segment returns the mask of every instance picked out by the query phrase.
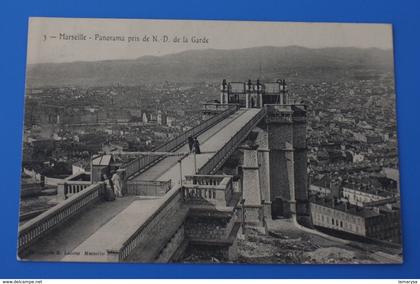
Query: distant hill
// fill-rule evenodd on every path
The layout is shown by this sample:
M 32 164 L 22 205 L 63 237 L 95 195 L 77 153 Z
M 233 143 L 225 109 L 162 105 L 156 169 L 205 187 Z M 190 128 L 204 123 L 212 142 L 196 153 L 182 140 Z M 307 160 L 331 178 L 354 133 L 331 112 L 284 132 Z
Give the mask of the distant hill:
M 392 71 L 393 65 L 392 51 L 375 48 L 325 48 L 315 49 L 296 46 L 278 47 L 265 46 L 252 48 L 229 50 L 206 49 L 202 50 L 191 50 L 163 56 L 146 56 L 131 60 L 113 60 L 90 62 L 53 63 L 33 64 L 28 66 L 27 73 L 27 81 L 28 87 L 77 85 L 75 86 L 99 86 L 119 83 L 129 85 L 136 85 L 142 83 L 164 81 L 190 82 L 207 80 L 214 81 L 224 78 L 243 81 L 249 78 L 255 78 L 261 73 L 264 78 L 282 78 L 286 75 L 295 74 L 302 76 L 331 78 L 331 76 L 351 76 L 352 71 L 356 72 L 369 70 Z

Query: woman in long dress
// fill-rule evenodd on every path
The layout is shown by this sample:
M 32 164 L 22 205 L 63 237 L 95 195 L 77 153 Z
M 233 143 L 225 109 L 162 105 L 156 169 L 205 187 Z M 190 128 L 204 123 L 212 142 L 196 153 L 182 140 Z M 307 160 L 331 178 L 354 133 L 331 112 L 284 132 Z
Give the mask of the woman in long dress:
M 122 190 L 121 179 L 118 173 L 116 172 L 115 172 L 112 177 L 112 183 L 113 181 L 116 197 L 122 197 Z
M 194 147 L 194 152 L 197 154 L 201 154 L 200 145 L 198 140 L 196 136 L 194 139 L 193 149 Z
M 114 184 L 110 178 L 105 174 L 103 174 L 102 179 L 105 183 L 106 187 L 105 199 L 108 201 L 114 201 L 115 199 Z

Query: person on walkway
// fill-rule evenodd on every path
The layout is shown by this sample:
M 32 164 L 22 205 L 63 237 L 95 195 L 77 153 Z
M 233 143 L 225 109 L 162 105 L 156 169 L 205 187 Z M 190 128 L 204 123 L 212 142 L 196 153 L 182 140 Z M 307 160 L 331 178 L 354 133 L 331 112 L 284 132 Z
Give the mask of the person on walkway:
M 194 141 L 193 137 L 190 136 L 186 139 L 188 139 L 189 151 L 192 152 L 193 150 Z
M 114 201 L 115 199 L 115 195 L 113 183 L 111 179 L 105 174 L 103 174 L 102 179 L 105 183 L 106 188 L 105 193 L 105 200 L 108 201 Z
M 194 148 L 195 155 L 196 154 L 201 154 L 200 145 L 198 140 L 196 136 L 194 139 L 194 144 L 193 142 Z
M 116 197 L 121 197 L 123 196 L 122 191 L 122 185 L 120 176 L 116 170 L 111 179 L 114 185 L 114 186 Z

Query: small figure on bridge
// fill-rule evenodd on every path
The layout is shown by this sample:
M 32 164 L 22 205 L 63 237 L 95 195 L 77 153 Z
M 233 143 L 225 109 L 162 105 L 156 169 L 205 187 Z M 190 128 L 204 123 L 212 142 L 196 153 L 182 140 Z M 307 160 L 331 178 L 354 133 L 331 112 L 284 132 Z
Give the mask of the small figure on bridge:
M 197 137 L 195 137 L 193 142 L 194 150 L 195 154 L 201 154 L 200 145 L 198 140 Z
M 105 197 L 106 201 L 114 201 L 115 199 L 115 195 L 113 183 L 111 179 L 105 174 L 102 175 L 102 180 L 104 181 L 106 186 Z
M 193 150 L 194 140 L 192 136 L 190 136 L 186 139 L 188 139 L 189 151 L 192 152 Z
M 114 185 L 115 193 L 116 197 L 122 197 L 122 187 L 120 175 L 115 170 L 115 172 L 112 177 L 112 179 L 111 179 Z

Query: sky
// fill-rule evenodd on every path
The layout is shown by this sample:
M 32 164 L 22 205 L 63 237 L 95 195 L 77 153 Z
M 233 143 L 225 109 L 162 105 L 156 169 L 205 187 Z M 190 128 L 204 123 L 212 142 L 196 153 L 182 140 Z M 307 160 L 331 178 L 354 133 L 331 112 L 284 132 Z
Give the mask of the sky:
M 194 49 L 236 49 L 263 46 L 286 46 L 295 45 L 312 48 L 331 47 L 351 47 L 392 49 L 392 25 L 386 24 L 322 23 L 270 22 L 230 21 L 198 21 L 170 20 L 106 19 L 48 18 L 30 18 L 28 35 L 27 64 L 68 62 L 79 61 L 93 61 L 117 59 L 133 59 L 148 55 L 159 56 Z M 107 36 L 111 37 L 115 36 L 124 37 L 124 41 L 100 40 Z M 195 43 L 191 42 L 192 37 L 206 39 L 205 43 Z M 72 34 L 76 39 L 71 40 L 65 39 Z M 160 42 L 152 42 L 154 35 Z M 179 42 L 174 42 L 175 37 L 179 38 Z M 188 43 L 183 42 L 184 36 Z M 143 41 L 148 37 L 150 41 Z M 167 41 L 163 43 L 165 36 Z

